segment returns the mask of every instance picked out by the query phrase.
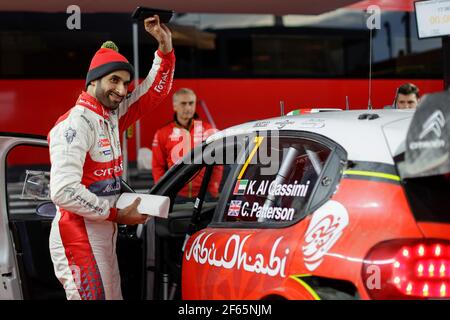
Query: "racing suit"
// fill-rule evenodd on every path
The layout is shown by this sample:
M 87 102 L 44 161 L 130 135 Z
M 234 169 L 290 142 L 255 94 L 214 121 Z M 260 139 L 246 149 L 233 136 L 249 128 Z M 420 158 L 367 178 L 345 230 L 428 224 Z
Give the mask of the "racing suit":
M 189 151 L 215 132 L 218 132 L 209 123 L 193 119 L 188 131 L 175 120 L 158 130 L 155 135 L 152 144 L 152 173 L 155 183 L 159 180 L 170 167 L 189 152 Z M 204 168 L 200 173 L 179 191 L 178 195 L 187 198 L 192 198 L 196 196 L 200 189 L 204 173 Z M 213 171 L 210 182 L 208 186 L 208 191 L 212 197 L 218 197 L 219 187 L 221 181 L 223 169 L 222 167 L 216 167 Z
M 85 91 L 80 95 L 75 106 L 59 119 L 49 133 L 48 138 L 50 148 L 51 170 L 50 182 L 51 198 L 57 207 L 57 212 L 52 224 L 49 245 L 55 273 L 65 290 L 68 299 L 122 299 L 119 270 L 116 253 L 117 225 L 115 221 L 118 213 L 115 204 L 121 190 L 122 159 L 119 134 L 165 98 L 171 89 L 175 62 L 175 57 L 173 51 L 165 55 L 158 50 L 155 54 L 153 65 L 146 79 L 128 96 L 120 104 L 116 110 L 107 109 L 97 100 Z

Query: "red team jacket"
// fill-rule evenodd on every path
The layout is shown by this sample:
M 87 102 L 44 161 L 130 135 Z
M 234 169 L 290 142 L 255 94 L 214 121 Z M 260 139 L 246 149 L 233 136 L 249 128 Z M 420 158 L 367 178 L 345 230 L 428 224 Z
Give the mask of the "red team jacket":
M 152 148 L 153 155 L 152 160 L 152 173 L 155 183 L 159 180 L 170 167 L 185 155 L 192 149 L 218 130 L 214 128 L 207 122 L 193 119 L 189 131 L 174 121 L 168 124 L 157 131 L 153 139 Z M 191 198 L 196 197 L 201 185 L 204 174 L 204 169 L 180 191 L 178 195 Z M 214 197 L 218 196 L 220 182 L 222 177 L 223 167 L 216 167 L 213 172 L 208 188 L 208 192 Z

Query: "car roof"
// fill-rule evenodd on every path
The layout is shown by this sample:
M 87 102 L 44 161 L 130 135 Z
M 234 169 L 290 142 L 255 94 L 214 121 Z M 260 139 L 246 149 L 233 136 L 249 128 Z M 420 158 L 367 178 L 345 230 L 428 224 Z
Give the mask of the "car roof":
M 414 114 L 414 110 L 382 109 L 374 110 L 357 110 L 313 113 L 294 116 L 287 116 L 249 122 L 228 128 L 217 133 L 207 139 L 207 143 L 229 136 L 260 131 L 278 130 L 289 131 L 304 131 L 319 134 L 328 138 L 339 144 L 347 151 L 349 160 L 378 162 L 382 163 L 393 164 L 393 156 L 401 152 L 411 120 Z M 370 115 L 377 118 L 369 120 Z

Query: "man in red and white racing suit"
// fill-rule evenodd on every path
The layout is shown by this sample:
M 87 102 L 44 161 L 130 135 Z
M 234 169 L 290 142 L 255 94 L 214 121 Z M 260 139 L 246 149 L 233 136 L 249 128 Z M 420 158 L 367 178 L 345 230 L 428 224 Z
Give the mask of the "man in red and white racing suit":
M 52 201 L 57 205 L 57 213 L 52 224 L 49 246 L 56 276 L 62 284 L 66 292 L 67 299 L 122 299 L 119 270 L 116 253 L 117 223 L 132 225 L 145 222 L 146 216 L 140 214 L 137 210 L 139 199 L 129 206 L 120 210 L 114 208 L 121 188 L 122 162 L 120 142 L 120 133 L 162 101 L 171 90 L 175 61 L 170 30 L 164 25 L 160 24 L 158 15 L 144 20 L 145 30 L 157 39 L 159 46 L 154 58 L 153 65 L 146 79 L 127 97 L 127 89 L 133 75 L 133 68 L 121 54 L 113 43 L 109 42 L 97 52 L 92 60 L 86 80 L 86 91 L 79 96 L 75 106 L 59 119 L 48 135 L 51 163 L 50 189 Z

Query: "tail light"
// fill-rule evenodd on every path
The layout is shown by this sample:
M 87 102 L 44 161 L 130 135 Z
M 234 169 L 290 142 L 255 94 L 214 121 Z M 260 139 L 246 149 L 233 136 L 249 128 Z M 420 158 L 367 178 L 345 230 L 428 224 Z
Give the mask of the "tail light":
M 365 286 L 371 298 L 376 299 L 409 299 L 450 298 L 450 242 L 434 239 L 421 239 L 411 240 L 396 240 L 384 242 L 377 245 L 373 248 L 366 257 L 363 263 L 362 276 Z

